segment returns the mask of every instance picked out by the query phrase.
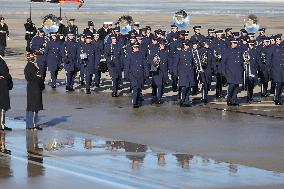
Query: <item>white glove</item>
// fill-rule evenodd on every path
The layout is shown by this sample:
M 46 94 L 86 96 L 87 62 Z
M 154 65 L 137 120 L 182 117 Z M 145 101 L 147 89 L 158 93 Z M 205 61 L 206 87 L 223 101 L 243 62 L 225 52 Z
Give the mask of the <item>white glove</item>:
M 249 78 L 250 77 L 254 78 L 256 76 L 253 74 L 249 74 Z

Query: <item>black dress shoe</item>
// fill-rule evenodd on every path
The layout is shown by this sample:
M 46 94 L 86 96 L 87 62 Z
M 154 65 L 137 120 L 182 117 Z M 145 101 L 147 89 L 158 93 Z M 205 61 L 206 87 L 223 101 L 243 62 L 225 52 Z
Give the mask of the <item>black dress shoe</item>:
M 112 93 L 112 97 L 118 97 L 118 94 L 116 93 Z
M 90 89 L 86 89 L 86 94 L 91 94 L 91 93 Z
M 6 126 L 3 126 L 5 127 L 0 130 L 4 131 L 6 130 L 7 131 L 12 131 L 12 128 L 10 128 Z
M 67 91 L 71 90 L 70 89 L 69 85 L 68 87 L 67 85 L 65 89 L 67 90 L 65 91 Z
M 56 89 L 56 85 L 52 85 L 52 87 L 51 85 L 52 89 Z
M 252 104 L 254 102 L 253 98 L 247 98 L 247 101 L 246 99 L 247 103 Z
M 202 101 L 204 104 L 204 105 L 208 104 L 208 100 L 207 99 L 203 99 Z
M 267 97 L 271 95 L 268 93 L 264 93 L 260 95 L 262 96 L 260 97 Z
M 133 108 L 139 108 L 140 107 L 139 104 L 133 104 Z
M 233 103 L 229 102 L 227 102 L 227 106 L 233 106 Z
M 39 126 L 38 126 L 33 129 L 35 130 L 43 130 L 43 128 Z
M 275 102 L 275 105 L 283 105 L 283 102 L 282 102 L 278 100 L 273 101 Z
M 155 102 L 155 104 L 162 104 L 163 103 L 161 99 L 157 99 Z
M 31 131 L 35 130 L 35 128 L 26 128 L 26 130 L 30 130 Z
M 69 90 L 70 92 L 74 92 L 75 91 L 73 87 L 70 87 Z
M 216 94 L 216 99 L 221 99 L 222 97 L 222 95 L 218 94 L 217 96 Z
M 235 106 L 239 106 L 239 103 L 234 103 L 231 105 Z
M 186 103 L 182 103 L 181 102 L 180 107 L 191 107 L 193 105 Z
M 95 87 L 98 87 L 96 88 L 100 87 L 100 84 L 99 83 L 95 83 Z

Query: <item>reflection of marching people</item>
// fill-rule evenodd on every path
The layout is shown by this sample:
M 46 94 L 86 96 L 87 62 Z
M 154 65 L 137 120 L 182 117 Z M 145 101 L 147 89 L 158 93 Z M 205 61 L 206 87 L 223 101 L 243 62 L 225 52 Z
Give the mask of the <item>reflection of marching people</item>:
M 132 168 L 135 169 L 139 169 L 141 165 L 139 164 L 142 164 L 145 157 L 146 157 L 146 153 L 145 153 L 147 150 L 148 149 L 146 145 L 133 143 L 131 142 L 123 142 L 123 148 L 126 150 L 124 151 L 129 153 L 129 154 L 125 156 L 132 161 Z
M 5 132 L 0 132 L 0 163 L 1 169 L 0 180 L 3 179 L 8 178 L 13 176 L 13 170 L 11 168 L 11 150 L 7 149 L 6 146 L 6 136 Z
M 26 133 L 26 141 L 27 157 L 28 161 L 27 166 L 28 177 L 34 177 L 43 176 L 44 174 L 44 169 L 43 165 L 41 165 L 43 162 L 43 148 L 40 148 L 38 143 L 39 143 L 38 139 L 38 135 L 37 131 L 27 130 Z

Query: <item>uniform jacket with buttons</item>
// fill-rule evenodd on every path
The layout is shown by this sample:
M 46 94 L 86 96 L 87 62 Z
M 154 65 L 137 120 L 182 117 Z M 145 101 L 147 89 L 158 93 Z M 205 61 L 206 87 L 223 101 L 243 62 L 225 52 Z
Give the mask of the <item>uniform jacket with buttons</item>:
M 195 84 L 194 71 L 193 54 L 191 50 L 190 49 L 184 50 L 186 49 L 182 49 L 177 52 L 177 54 L 174 64 L 177 65 L 178 76 L 179 78 L 179 86 L 184 87 L 194 86 Z
M 271 71 L 271 77 L 273 82 L 284 82 L 284 48 L 281 46 L 275 45 L 275 46 L 268 55 L 268 63 L 270 67 Z
M 121 69 L 121 47 L 118 43 L 114 44 L 110 43 L 112 44 L 107 44 L 104 49 L 104 55 L 106 59 L 107 64 L 110 75 L 113 78 L 118 78 L 121 74 L 120 75 Z
M 50 40 L 52 41 L 47 42 L 46 49 L 45 47 L 45 52 L 44 54 L 47 65 L 49 71 L 57 71 L 61 62 L 61 58 L 60 54 L 61 43 L 59 41 L 55 40 Z
M 127 63 L 125 64 L 127 65 L 125 68 L 125 77 L 130 80 L 131 86 L 134 87 L 142 88 L 143 87 L 144 79 L 148 78 L 149 77 L 148 73 L 149 73 L 146 59 L 141 51 L 137 52 L 131 52 L 131 53 L 126 59 Z
M 243 58 L 243 54 L 241 49 L 237 48 L 233 48 L 229 47 L 231 48 L 226 49 L 223 56 L 222 60 L 222 64 L 224 65 L 225 70 L 225 74 L 227 81 L 228 84 L 239 84 L 243 83 L 243 68 L 244 70 L 243 64 L 244 66 Z
M 65 41 L 61 47 L 60 51 L 61 53 L 62 60 L 64 64 L 64 69 L 67 71 L 74 71 L 76 62 L 77 62 L 77 51 L 78 45 L 76 41 L 74 40 L 70 41 L 70 40 L 66 41 Z

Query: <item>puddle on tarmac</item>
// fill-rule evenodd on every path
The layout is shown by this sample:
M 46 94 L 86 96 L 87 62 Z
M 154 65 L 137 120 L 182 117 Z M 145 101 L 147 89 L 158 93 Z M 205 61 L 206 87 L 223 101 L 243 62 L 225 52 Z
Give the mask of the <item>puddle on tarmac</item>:
M 205 157 L 176 153 L 140 144 L 124 141 L 110 140 L 92 135 L 85 134 L 53 128 L 47 128 L 42 131 L 25 131 L 25 122 L 18 120 L 10 120 L 6 121 L 15 130 L 5 134 L 1 132 L 1 139 L 0 143 L 2 154 L 7 156 L 1 158 L 0 172 L 0 178 L 14 178 L 14 174 L 25 175 L 29 177 L 38 176 L 48 179 L 52 171 L 61 170 L 75 173 L 80 176 L 85 176 L 89 178 L 96 178 L 121 184 L 127 186 L 142 188 L 176 188 L 191 187 L 198 188 L 239 187 L 263 185 L 278 184 L 284 184 L 284 173 L 279 173 L 225 162 L 221 162 Z M 18 165 L 23 163 L 16 161 L 21 160 L 27 163 L 26 169 Z M 51 174 L 57 174 L 60 176 L 59 172 Z

